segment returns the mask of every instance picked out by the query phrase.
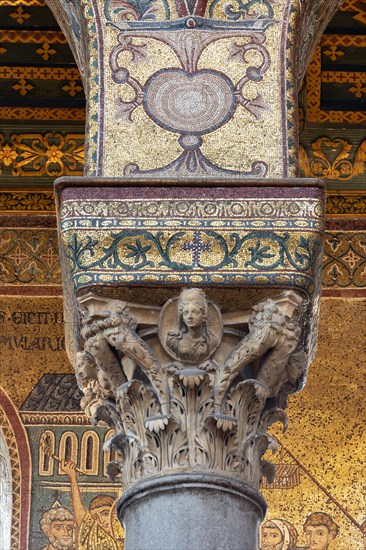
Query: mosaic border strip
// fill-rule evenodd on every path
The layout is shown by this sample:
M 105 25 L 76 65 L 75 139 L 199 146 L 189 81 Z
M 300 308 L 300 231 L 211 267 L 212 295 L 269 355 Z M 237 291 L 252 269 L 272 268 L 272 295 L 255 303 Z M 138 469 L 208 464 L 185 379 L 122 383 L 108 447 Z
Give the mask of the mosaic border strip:
M 16 212 L 55 213 L 55 197 L 53 191 L 47 191 L 40 189 L 35 189 L 30 191 L 22 190 L 4 190 L 0 192 L 0 212 Z M 327 190 L 326 216 L 361 216 L 366 214 L 366 191 L 356 191 Z
M 337 191 L 333 190 L 327 192 L 326 213 L 327 216 L 342 216 L 346 217 L 351 216 L 364 216 L 366 213 L 366 191 Z
M 0 107 L 0 120 L 36 120 L 34 121 L 45 120 L 72 120 L 85 121 L 86 111 L 84 108 L 64 108 L 32 107 Z
M 0 66 L 0 79 L 18 79 L 25 78 L 29 79 L 50 80 L 81 80 L 80 74 L 77 68 L 49 67 L 28 67 L 6 66 Z
M 2 0 L 2 6 L 8 6 L 12 7 L 13 6 L 42 6 L 40 7 L 46 6 L 46 4 L 44 0 Z
M 15 269 L 19 269 L 19 275 L 16 281 L 11 281 L 10 272 L 7 277 L 0 277 L 0 292 L 8 294 L 13 291 L 17 293 L 21 291 L 43 294 L 61 294 L 61 278 L 58 253 L 57 232 L 55 228 L 34 228 L 30 229 L 20 228 L 7 228 L 0 230 L 0 241 L 4 235 L 13 236 L 13 240 L 10 253 L 5 255 L 6 262 L 11 263 Z M 363 229 L 355 230 L 336 229 L 326 230 L 323 263 L 323 270 L 322 283 L 323 289 L 344 290 L 366 289 L 366 238 Z M 28 242 L 29 237 L 39 241 L 41 246 L 41 238 L 44 242 L 47 234 L 46 245 L 51 243 L 53 252 L 52 264 L 50 267 L 43 259 L 41 263 L 43 267 L 33 270 L 27 281 L 21 281 L 22 273 L 32 261 L 34 254 Z M 17 268 L 16 264 L 19 254 L 25 256 Z M 180 274 L 172 274 L 171 283 L 175 282 L 174 277 Z M 232 280 L 232 284 L 238 284 L 238 281 Z M 15 249 L 18 244 L 19 248 L 18 254 Z M 0 258 L 0 267 L 4 258 Z M 45 282 L 49 278 L 49 283 Z
M 46 41 L 49 44 L 67 44 L 67 40 L 61 31 L 26 30 L 0 29 L 0 42 L 15 43 L 36 43 L 34 44 L 42 43 Z
M 138 284 L 171 284 L 240 285 L 264 288 L 269 285 L 281 287 L 294 287 L 312 294 L 317 277 L 319 253 L 322 246 L 323 217 L 322 190 L 318 188 L 305 188 L 298 184 L 292 188 L 262 187 L 258 183 L 249 188 L 232 187 L 226 190 L 215 188 L 210 191 L 210 199 L 204 189 L 159 189 L 158 195 L 150 188 L 107 187 L 103 189 L 102 199 L 97 189 L 78 187 L 72 186 L 62 190 L 60 195 L 59 226 L 65 273 L 70 273 L 76 288 L 84 288 L 91 285 Z
M 11 549 L 26 548 L 28 544 L 29 524 L 30 498 L 31 470 L 31 459 L 28 441 L 23 425 L 13 403 L 5 392 L 0 388 L 0 423 L 8 446 L 12 471 L 12 498 L 13 496 L 12 510 Z

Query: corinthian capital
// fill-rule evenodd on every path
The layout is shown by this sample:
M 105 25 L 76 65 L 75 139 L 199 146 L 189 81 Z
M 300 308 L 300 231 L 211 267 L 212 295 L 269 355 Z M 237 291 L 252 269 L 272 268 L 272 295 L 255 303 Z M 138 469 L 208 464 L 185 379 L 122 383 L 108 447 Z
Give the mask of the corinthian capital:
M 110 464 L 109 472 L 112 477 L 121 472 L 124 489 L 138 481 L 159 475 L 185 471 L 220 472 L 258 487 L 263 472 L 269 479 L 274 476 L 273 466 L 261 460 L 264 453 L 274 442 L 265 430 L 278 419 L 286 426 L 287 420 L 283 409 L 287 394 L 297 390 L 306 369 L 307 357 L 302 347 L 301 317 L 303 312 L 302 298 L 292 290 L 253 306 L 250 310 L 222 312 L 200 289 L 190 288 L 165 303 L 162 308 L 145 306 L 87 295 L 80 299 L 83 311 L 82 328 L 85 349 L 78 354 L 77 377 L 84 394 L 82 405 L 95 422 L 103 420 L 116 430 L 108 445 L 118 451 L 121 459 Z

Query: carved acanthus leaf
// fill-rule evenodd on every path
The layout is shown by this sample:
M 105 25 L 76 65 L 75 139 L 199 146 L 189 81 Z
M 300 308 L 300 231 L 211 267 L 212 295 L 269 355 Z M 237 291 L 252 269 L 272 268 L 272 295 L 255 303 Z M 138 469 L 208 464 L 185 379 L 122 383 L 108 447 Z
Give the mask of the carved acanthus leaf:
M 295 391 L 306 366 L 307 355 L 299 348 L 301 332 L 297 317 L 297 309 L 303 300 L 294 293 L 287 293 L 273 300 L 267 300 L 253 307 L 251 312 L 244 312 L 244 320 L 237 314 L 229 316 L 239 327 L 248 326 L 248 331 L 233 348 L 232 338 L 227 341 L 219 309 L 208 301 L 200 289 L 190 289 L 182 292 L 179 298 L 170 300 L 161 310 L 160 317 L 154 316 L 155 329 L 139 331 L 139 323 L 144 324 L 143 307 L 90 296 L 82 298 L 85 308 L 82 331 L 86 346 L 78 356 L 78 382 L 84 393 L 83 404 L 95 423 L 103 421 L 115 429 L 115 434 L 105 446 L 120 453 L 122 459 L 110 465 L 110 475 L 114 477 L 121 471 L 123 487 L 127 488 L 138 480 L 179 470 L 224 471 L 228 475 L 258 486 L 263 472 L 271 480 L 274 468 L 260 459 L 268 448 L 274 448 L 274 440 L 265 432 L 270 425 L 279 420 L 287 428 L 287 414 L 275 404 L 280 392 Z

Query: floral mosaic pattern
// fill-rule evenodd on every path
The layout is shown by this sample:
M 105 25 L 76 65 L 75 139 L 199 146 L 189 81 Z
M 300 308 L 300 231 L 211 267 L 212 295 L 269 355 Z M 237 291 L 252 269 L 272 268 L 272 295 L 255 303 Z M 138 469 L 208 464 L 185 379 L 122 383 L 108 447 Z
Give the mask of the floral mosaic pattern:
M 0 242 L 2 246 L 2 252 L 0 256 L 0 284 L 20 285 L 26 283 L 30 285 L 61 285 L 60 262 L 56 230 L 52 229 L 43 230 L 39 229 L 7 229 L 0 231 Z M 348 232 L 327 231 L 325 241 L 322 282 L 323 288 L 334 289 L 346 288 L 353 289 L 366 288 L 366 242 L 364 233 L 352 231 Z M 283 236 L 278 239 L 283 255 L 275 255 L 267 244 L 275 241 L 257 239 L 250 242 L 244 239 L 227 244 L 220 240 L 218 244 L 222 251 L 222 262 L 234 266 L 241 254 L 240 247 L 246 246 L 247 258 L 243 263 L 247 263 L 247 267 L 254 266 L 265 272 L 266 267 L 279 261 L 288 265 L 292 262 L 304 270 L 314 252 L 314 242 L 309 242 L 305 237 L 299 244 L 294 257 L 290 256 Z M 121 248 L 122 234 L 105 253 L 105 261 L 118 266 L 126 266 L 126 280 L 131 279 L 131 275 L 150 262 L 151 255 L 157 248 L 162 238 L 146 240 L 142 237 L 142 232 L 136 232 L 127 238 L 125 233 L 124 248 Z M 212 253 L 211 246 L 219 237 L 218 232 L 215 236 L 203 235 L 206 239 L 198 240 L 198 232 L 192 232 L 189 238 L 182 241 L 180 236 L 175 242 L 175 246 L 179 243 L 181 247 L 179 258 L 188 257 L 204 273 L 208 271 L 207 259 Z M 87 255 L 93 250 L 92 240 L 88 243 L 84 242 L 84 249 L 76 239 L 70 243 L 69 254 L 76 269 L 77 264 L 83 265 L 83 261 L 93 264 L 93 257 Z M 174 240 L 161 249 L 162 253 L 160 259 L 163 264 L 169 265 L 174 247 Z M 169 279 L 172 283 L 180 281 L 179 269 L 174 269 Z M 219 272 L 213 281 L 222 282 L 222 276 Z M 237 276 L 233 276 L 234 282 L 244 282 Z
M 366 236 L 364 232 L 334 232 L 326 234 L 323 264 L 323 285 L 327 287 L 337 287 L 346 288 L 351 285 L 360 288 L 366 288 Z
M 274 15 L 273 4 L 273 0 L 248 0 L 247 2 L 240 0 L 227 1 L 217 0 L 195 0 L 194 2 L 187 0 L 182 0 L 173 8 L 168 0 L 107 0 L 105 8 L 106 16 L 109 21 L 119 22 L 123 21 L 127 22 L 132 21 L 170 21 L 175 19 L 173 14 L 177 13 L 178 17 L 184 17 L 190 14 L 195 15 L 218 19 L 222 18 L 230 21 L 247 20 L 273 19 Z
M 61 275 L 60 271 L 57 234 L 55 230 L 41 229 L 2 229 L 0 232 L 0 284 L 23 284 L 27 283 L 49 285 L 60 284 Z
M 81 175 L 83 172 L 84 150 L 84 134 L 70 134 L 64 135 L 60 133 L 55 133 L 49 132 L 43 135 L 34 133 L 26 134 L 15 134 L 11 135 L 10 140 L 5 140 L 4 136 L 0 134 L 0 173 L 11 170 L 11 174 L 16 177 L 23 176 L 48 176 L 55 177 L 63 175 Z
M 273 284 L 283 287 L 295 287 L 311 293 L 319 266 L 318 261 L 321 249 L 321 237 L 323 224 L 321 201 L 317 198 L 304 198 L 300 207 L 296 199 L 247 199 L 237 196 L 235 200 L 191 198 L 184 200 L 171 199 L 155 200 L 85 200 L 81 201 L 61 200 L 60 224 L 62 244 L 69 263 L 65 268 L 72 275 L 76 289 L 94 284 L 112 284 L 124 282 L 139 284 L 146 282 L 161 284 L 167 283 L 244 284 L 262 287 Z M 280 210 L 283 217 L 277 217 Z

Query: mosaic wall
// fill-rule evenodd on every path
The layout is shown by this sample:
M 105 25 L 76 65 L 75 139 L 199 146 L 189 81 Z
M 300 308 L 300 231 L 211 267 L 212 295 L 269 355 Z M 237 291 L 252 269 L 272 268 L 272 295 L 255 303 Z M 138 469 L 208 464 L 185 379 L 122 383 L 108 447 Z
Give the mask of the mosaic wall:
M 121 0 L 106 2 L 81 2 L 81 11 L 75 10 L 73 4 L 51 0 L 49 4 L 64 29 L 72 39 L 76 60 L 90 56 L 88 88 L 89 102 L 87 128 L 86 175 L 104 175 L 192 177 L 283 177 L 296 175 L 297 168 L 296 157 L 297 114 L 296 107 L 296 50 L 307 56 L 312 42 L 304 30 L 294 35 L 302 5 L 284 0 L 273 2 L 269 0 L 229 3 L 216 0 L 209 2 L 171 2 L 167 1 L 138 3 Z M 320 1 L 302 14 L 321 30 L 335 3 L 325 6 Z M 72 33 L 67 30 L 66 19 L 71 22 Z M 297 39 L 304 44 L 295 44 Z
M 74 519 L 81 510 L 83 521 L 84 544 L 79 540 L 76 547 L 82 549 L 102 548 L 103 540 L 120 542 L 123 535 L 109 520 L 113 515 L 113 503 L 118 496 L 118 485 L 111 484 L 106 477 L 105 466 L 110 457 L 101 448 L 109 436 L 107 427 L 91 428 L 80 409 L 80 394 L 64 350 L 62 303 L 61 297 L 21 296 L 3 297 L 0 304 L 0 352 L 2 367 L 0 412 L 2 433 L 9 447 L 11 471 L 17 473 L 12 486 L 13 507 L 12 548 L 18 548 L 19 536 L 28 541 L 21 547 L 35 550 L 46 545 L 48 540 L 47 527 L 42 530 L 40 520 L 48 514 L 64 514 L 65 526 L 69 521 L 69 537 L 74 537 Z M 270 510 L 268 518 L 287 520 L 298 532 L 297 548 L 307 546 L 303 526 L 307 517 L 314 512 L 328 513 L 339 528 L 338 536 L 329 546 L 329 550 L 361 550 L 362 544 L 361 523 L 366 519 L 363 471 L 365 413 L 363 403 L 365 384 L 362 366 L 365 360 L 364 344 L 366 320 L 366 301 L 361 298 L 340 299 L 329 297 L 323 299 L 318 355 L 310 370 L 306 388 L 290 400 L 289 409 L 291 424 L 287 433 L 273 432 L 281 444 L 276 456 L 277 476 L 273 484 L 264 486 L 263 491 Z M 82 498 L 73 507 L 70 482 L 76 478 Z M 104 508 L 106 520 L 96 514 Z M 68 509 L 69 516 L 59 507 Z M 102 494 L 101 500 L 93 500 Z

